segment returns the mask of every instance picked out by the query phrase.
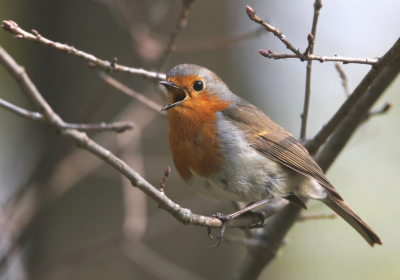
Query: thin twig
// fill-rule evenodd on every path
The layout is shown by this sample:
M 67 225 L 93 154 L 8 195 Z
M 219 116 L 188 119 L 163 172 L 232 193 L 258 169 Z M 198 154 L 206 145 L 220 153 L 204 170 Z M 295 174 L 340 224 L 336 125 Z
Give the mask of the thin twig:
M 230 36 L 226 36 L 213 39 L 212 38 L 206 39 L 191 40 L 186 42 L 178 43 L 176 48 L 176 52 L 197 52 L 195 53 L 202 52 L 207 52 L 218 51 L 230 48 L 235 46 L 245 41 L 258 37 L 263 34 L 264 27 L 260 27 L 250 32 L 238 35 Z
M 366 64 L 375 67 L 379 64 L 379 58 L 356 58 L 348 57 L 334 56 L 312 55 L 310 54 L 309 56 L 305 56 L 301 58 L 300 59 L 303 61 L 307 61 L 316 60 L 322 63 L 323 62 L 331 61 L 336 62 L 343 62 L 343 64 L 348 64 L 352 63 L 357 64 Z M 271 50 L 259 50 L 259 53 L 263 56 L 267 58 L 275 59 L 276 60 L 281 59 L 294 58 L 299 59 L 297 55 L 291 54 L 280 54 L 276 53 Z
M 165 184 L 171 172 L 171 168 L 169 167 L 168 167 L 165 172 L 164 175 L 164 176 L 161 182 L 160 181 L 160 185 L 159 187 L 160 191 L 164 193 L 164 190 Z
M 307 37 L 308 43 L 308 45 L 304 53 L 304 57 L 305 55 L 306 57 L 313 53 L 314 46 L 315 40 L 315 36 L 313 34 L 309 33 Z M 311 62 L 310 60 L 309 62 Z
M 297 220 L 298 221 L 300 222 L 312 220 L 329 219 L 334 219 L 338 217 L 338 214 L 334 213 L 330 214 L 307 214 L 301 213 L 303 214 L 298 215 Z
M 287 39 L 285 35 L 283 35 L 281 31 L 272 26 L 268 24 L 257 16 L 254 10 L 249 6 L 246 6 L 246 11 L 250 19 L 255 22 L 265 27 L 268 32 L 271 32 L 281 40 L 286 46 L 289 49 L 295 54 L 297 58 L 299 58 L 303 60 L 306 58 L 304 54 L 301 53 L 299 49 L 294 47 Z
M 312 64 L 312 60 L 308 60 L 306 70 L 307 68 L 306 79 L 306 84 L 304 104 L 303 114 L 301 115 L 302 119 L 301 126 L 300 139 L 304 139 L 306 136 L 307 123 L 308 117 L 309 107 L 311 92 L 311 86 Z M 314 50 L 317 27 L 317 25 L 321 7 L 322 9 L 322 4 L 321 0 L 316 0 L 314 4 L 314 13 L 311 33 L 307 36 L 308 42 L 308 46 L 304 54 L 308 58 L 313 54 Z
M 40 35 L 36 30 L 32 30 L 32 34 L 21 29 L 18 24 L 13 21 L 9 20 L 8 21 L 4 20 L 2 26 L 1 26 L 4 30 L 17 35 L 13 38 L 21 39 L 25 39 L 37 42 L 41 44 L 49 46 L 64 52 L 70 54 L 80 57 L 88 61 L 91 68 L 99 68 L 105 70 L 109 72 L 115 71 L 124 72 L 132 74 L 139 75 L 145 78 L 149 78 L 153 79 L 164 80 L 166 76 L 161 73 L 153 72 L 142 69 L 133 68 L 117 64 L 115 59 L 111 62 L 100 59 L 91 54 L 78 50 L 72 46 L 70 46 L 49 40 Z
M 365 120 L 363 121 L 366 121 L 372 117 L 379 116 L 386 113 L 393 107 L 392 103 L 388 102 L 386 102 L 380 109 L 371 111 L 367 114 Z
M 342 83 L 346 97 L 349 97 L 350 95 L 350 93 L 348 85 L 348 81 L 347 76 L 341 67 L 339 63 L 335 63 L 335 67 L 339 74 L 341 79 L 342 79 Z
M 96 132 L 113 131 L 119 133 L 125 132 L 126 130 L 130 130 L 134 128 L 134 124 L 131 122 L 116 122 L 108 124 L 104 123 L 96 124 L 81 124 L 67 123 L 63 122 L 58 124 L 62 128 L 67 128 L 76 129 L 80 131 L 92 131 Z M 46 121 L 42 114 L 35 112 L 29 111 L 14 105 L 0 98 L 0 106 L 8 111 L 13 113 L 23 118 L 46 123 Z
M 177 21 L 176 27 L 175 29 L 171 34 L 169 41 L 165 50 L 162 56 L 161 57 L 158 68 L 157 67 L 158 71 L 164 71 L 164 69 L 173 51 L 177 40 L 180 33 L 186 26 L 190 9 L 192 6 L 196 1 L 197 0 L 182 0 L 182 5 L 181 12 Z
M 268 32 L 271 32 L 281 40 L 289 50 L 290 50 L 295 54 L 278 54 L 270 50 L 259 50 L 259 53 L 265 57 L 269 58 L 278 59 L 296 58 L 304 61 L 317 60 L 321 62 L 330 61 L 342 62 L 345 64 L 351 63 L 366 64 L 372 65 L 374 67 L 378 67 L 379 63 L 379 58 L 354 58 L 334 56 L 329 56 L 313 55 L 306 51 L 302 54 L 299 49 L 293 46 L 282 32 L 276 28 L 268 24 L 257 16 L 254 11 L 251 7 L 247 6 L 246 10 L 248 15 L 251 20 L 265 27 Z M 320 10 L 323 4 L 314 3 L 315 11 L 314 15 L 313 28 L 315 22 L 315 29 L 319 13 L 319 8 Z M 311 32 L 316 31 L 316 29 Z
M 32 112 L 12 104 L 2 99 L 0 99 L 0 107 L 23 118 L 41 122 L 44 121 L 43 115 L 37 112 Z
M 122 92 L 136 99 L 149 108 L 160 114 L 166 117 L 166 113 L 161 111 L 162 107 L 162 106 L 153 101 L 145 96 L 139 93 L 138 93 L 114 79 L 110 76 L 100 71 L 99 75 L 101 79 L 102 79 L 110 85 L 116 88 Z
M 79 131 L 83 131 L 92 132 L 90 131 L 98 132 L 111 131 L 119 133 L 121 133 L 127 130 L 130 130 L 134 128 L 134 124 L 130 122 L 119 122 L 109 123 L 109 124 L 102 122 L 104 123 L 96 124 L 79 124 L 65 123 L 60 125 L 61 128 L 70 129 L 75 129 Z
M 339 125 L 348 114 L 353 107 L 368 89 L 381 72 L 387 67 L 389 63 L 395 59 L 400 53 L 400 37 L 392 47 L 388 50 L 384 56 L 379 59 L 379 65 L 375 68 L 371 69 L 354 90 L 353 92 L 342 105 L 335 114 L 329 121 L 317 134 L 314 138 L 304 143 L 304 145 L 308 150 L 311 154 L 315 154 L 320 147 L 328 138 Z

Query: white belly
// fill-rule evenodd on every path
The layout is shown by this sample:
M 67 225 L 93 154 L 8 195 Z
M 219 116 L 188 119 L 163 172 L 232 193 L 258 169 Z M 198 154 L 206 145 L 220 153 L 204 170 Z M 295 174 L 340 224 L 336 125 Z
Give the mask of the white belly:
M 187 182 L 201 194 L 211 199 L 225 199 L 233 201 L 255 202 L 265 198 L 271 198 L 284 196 L 292 192 L 301 196 L 310 197 L 316 199 L 323 199 L 326 195 L 324 189 L 314 180 L 306 177 L 290 169 L 275 161 L 272 161 L 249 146 L 248 142 L 243 139 L 243 134 L 233 125 L 222 117 L 217 122 L 220 138 L 224 141 L 223 154 L 225 158 L 224 162 L 219 173 L 212 174 L 207 178 L 202 177 L 191 170 L 193 177 Z
M 198 192 L 207 197 L 213 199 L 226 199 L 234 201 L 254 202 L 265 198 L 283 196 L 290 192 L 291 187 L 287 184 L 290 183 L 287 179 L 290 171 L 281 165 L 261 155 L 248 146 L 246 149 L 225 161 L 221 172 L 217 174 L 212 174 L 208 179 L 201 176 L 192 171 L 193 177 L 189 180 L 189 184 L 195 188 Z

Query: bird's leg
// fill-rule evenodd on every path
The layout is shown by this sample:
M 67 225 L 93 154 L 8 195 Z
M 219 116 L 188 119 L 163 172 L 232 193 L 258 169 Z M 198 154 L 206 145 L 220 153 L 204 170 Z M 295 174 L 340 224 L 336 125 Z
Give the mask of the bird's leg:
M 219 213 L 214 214 L 210 217 L 214 217 L 217 218 L 222 221 L 222 224 L 220 232 L 216 237 L 217 241 L 218 240 L 216 244 L 210 247 L 215 247 L 219 246 L 221 242 L 227 225 L 228 225 L 229 221 L 238 216 L 253 209 L 269 202 L 273 199 L 269 198 L 265 198 L 267 199 L 264 199 L 254 203 L 250 203 L 249 205 L 242 209 L 231 214 L 227 215 Z M 262 224 L 257 224 L 253 226 L 249 226 L 248 228 L 252 228 L 261 227 L 264 225 L 264 220 L 260 223 Z M 212 236 L 211 232 L 211 228 L 209 226 L 207 229 L 208 234 L 211 239 L 216 239 Z

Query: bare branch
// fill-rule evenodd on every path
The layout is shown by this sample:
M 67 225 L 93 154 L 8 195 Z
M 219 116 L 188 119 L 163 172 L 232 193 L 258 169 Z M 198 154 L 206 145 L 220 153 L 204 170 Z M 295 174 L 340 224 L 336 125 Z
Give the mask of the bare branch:
M 265 27 L 268 32 L 271 32 L 281 40 L 286 46 L 289 49 L 297 56 L 294 56 L 303 60 L 306 58 L 300 51 L 299 49 L 294 47 L 287 39 L 285 35 L 283 35 L 281 31 L 270 25 L 261 19 L 256 15 L 254 10 L 249 6 L 246 6 L 246 11 L 250 19 L 255 22 Z
M 350 93 L 348 85 L 348 81 L 347 77 L 345 73 L 342 69 L 339 63 L 335 63 L 335 67 L 337 70 L 339 74 L 341 79 L 342 79 L 342 83 L 346 97 L 349 97 L 350 95 Z
M 168 43 L 166 48 L 162 56 L 161 57 L 158 68 L 157 67 L 158 71 L 163 71 L 171 55 L 171 54 L 174 50 L 175 44 L 181 31 L 186 27 L 188 17 L 190 9 L 192 6 L 196 1 L 197 0 L 182 0 L 182 7 L 181 12 L 176 25 L 176 29 L 172 32 Z
M 343 64 L 347 64 L 351 63 L 358 64 L 366 64 L 375 67 L 379 64 L 379 59 L 377 58 L 356 58 L 336 56 L 330 56 L 314 55 L 310 55 L 300 58 L 303 61 L 307 61 L 316 60 L 322 63 L 323 62 L 329 61 L 338 62 L 343 62 Z M 267 58 L 271 58 L 277 60 L 277 59 L 281 59 L 294 58 L 299 59 L 298 55 L 288 54 L 279 54 L 274 52 L 270 50 L 266 51 L 267 50 L 259 50 L 259 53 L 263 56 Z
M 94 132 L 100 132 L 111 131 L 119 133 L 125 132 L 126 130 L 130 130 L 134 128 L 134 124 L 130 122 L 119 122 L 109 123 L 109 124 L 102 122 L 104 123 L 96 124 L 77 124 L 67 123 L 59 124 L 60 128 L 67 129 L 75 129 L 79 131 Z
M 32 30 L 33 34 L 25 31 L 18 26 L 18 24 L 13 21 L 9 20 L 8 21 L 4 20 L 1 27 L 5 30 L 13 34 L 18 34 L 13 38 L 30 40 L 41 44 L 49 46 L 64 52 L 70 54 L 74 55 L 89 61 L 91 68 L 99 68 L 111 72 L 115 71 L 128 73 L 143 76 L 141 77 L 162 80 L 166 78 L 165 74 L 154 72 L 149 71 L 142 69 L 133 68 L 117 64 L 115 59 L 111 62 L 99 59 L 93 55 L 86 53 L 75 48 L 67 45 L 52 41 L 43 37 L 36 31 Z
M 149 108 L 166 117 L 166 113 L 161 111 L 162 107 L 162 106 L 141 94 L 134 91 L 108 75 L 100 71 L 99 75 L 101 79 L 102 79 L 110 85 L 116 88 L 122 92 L 136 99 L 142 103 Z
M 44 120 L 43 116 L 40 113 L 36 112 L 29 111 L 17 106 L 10 103 L 2 99 L 0 99 L 0 107 L 23 118 L 32 120 L 37 121 L 43 122 Z
M 312 64 L 312 60 L 308 60 L 306 70 L 307 68 L 306 79 L 306 85 L 305 94 L 304 107 L 302 116 L 300 139 L 304 139 L 306 136 L 306 132 L 308 116 L 310 99 L 311 93 L 311 84 Z M 308 42 L 308 46 L 305 52 L 304 51 L 304 56 L 309 57 L 313 54 L 314 50 L 317 27 L 317 25 L 321 7 L 322 9 L 322 4 L 321 0 L 316 0 L 314 4 L 314 13 L 311 33 L 307 36 Z
M 301 213 L 303 214 L 298 215 L 297 220 L 298 221 L 300 222 L 312 220 L 329 219 L 334 219 L 338 217 L 338 214 L 334 213 L 330 214 L 307 214 Z
M 117 122 L 108 124 L 104 123 L 96 124 L 81 124 L 67 123 L 63 122 L 59 124 L 60 128 L 67 128 L 76 129 L 80 131 L 93 131 L 97 132 L 112 131 L 119 133 L 125 132 L 126 130 L 130 130 L 134 128 L 134 124 L 130 122 Z M 0 98 L 0 106 L 8 111 L 13 113 L 23 118 L 46 123 L 45 119 L 41 113 L 29 111 L 14 105 Z
M 287 39 L 285 35 L 283 35 L 281 31 L 274 27 L 268 24 L 257 16 L 254 11 L 251 7 L 247 6 L 246 10 L 248 15 L 250 19 L 259 24 L 265 27 L 268 32 L 271 32 L 281 40 L 285 44 L 287 48 L 291 50 L 295 54 L 278 54 L 270 50 L 259 50 L 259 53 L 265 57 L 269 58 L 278 59 L 296 58 L 304 61 L 317 60 L 321 62 L 330 61 L 342 62 L 345 64 L 351 63 L 366 64 L 372 65 L 374 67 L 378 67 L 380 62 L 378 58 L 354 58 L 335 56 L 330 56 L 312 55 L 312 52 L 309 53 L 307 50 L 302 54 L 299 49 L 293 46 Z M 322 6 L 322 4 L 314 4 L 315 10 L 314 16 L 313 27 L 313 31 L 316 32 L 316 27 L 317 21 L 319 14 L 319 10 Z M 307 49 L 311 49 L 310 44 L 310 38 L 309 41 L 309 45 Z M 315 37 L 315 33 L 313 36 Z M 315 24 L 315 31 L 314 29 Z
M 309 150 L 310 154 L 315 154 L 319 148 L 340 124 L 348 114 L 351 109 L 366 92 L 371 85 L 378 76 L 400 53 L 400 37 L 395 43 L 386 53 L 383 57 L 379 59 L 379 64 L 377 68 L 371 69 L 358 85 L 353 92 L 324 127 L 321 129 L 313 139 L 306 142 L 304 146 Z
M 398 55 L 382 72 L 371 85 L 368 90 L 360 99 L 347 115 L 345 119 L 341 121 L 341 122 L 325 144 L 318 153 L 315 158 L 321 168 L 326 171 L 333 161 L 341 151 L 359 125 L 364 121 L 368 114 L 370 109 L 377 100 L 397 76 L 400 72 L 400 55 Z M 350 99 L 354 93 L 348 98 Z M 390 107 L 388 105 L 387 111 Z
M 190 224 L 204 227 L 217 228 L 222 226 L 222 221 L 216 218 L 199 215 L 192 213 L 190 209 L 183 208 L 169 199 L 166 195 L 150 184 L 124 162 L 113 154 L 89 138 L 86 134 L 75 129 L 65 128 L 61 125 L 65 123 L 55 113 L 37 90 L 23 69 L 0 47 L 0 61 L 11 74 L 23 89 L 25 93 L 39 110 L 44 112 L 43 117 L 48 124 L 54 129 L 56 133 L 74 140 L 79 147 L 90 152 L 107 163 L 127 178 L 133 186 L 137 187 L 158 203 L 159 207 L 167 211 L 179 221 L 186 225 Z M 230 222 L 228 227 L 247 227 L 261 222 L 260 214 L 244 217 L 238 217 Z M 261 212 L 261 216 L 269 213 Z M 273 209 L 267 208 L 273 213 Z M 270 207 L 274 206 L 273 202 Z
M 309 33 L 307 37 L 308 43 L 308 45 L 303 55 L 307 57 L 308 56 L 313 53 L 313 51 L 315 40 L 315 36 L 314 38 L 313 34 Z M 311 62 L 310 60 L 309 62 Z
M 39 92 L 26 73 L 24 68 L 18 65 L 12 57 L 0 46 L 0 62 L 13 77 L 20 86 L 23 92 L 30 100 L 39 112 L 43 116 L 45 121 L 51 125 L 57 124 L 62 122 L 61 118 L 56 114 L 54 112 L 49 105 L 44 99 Z

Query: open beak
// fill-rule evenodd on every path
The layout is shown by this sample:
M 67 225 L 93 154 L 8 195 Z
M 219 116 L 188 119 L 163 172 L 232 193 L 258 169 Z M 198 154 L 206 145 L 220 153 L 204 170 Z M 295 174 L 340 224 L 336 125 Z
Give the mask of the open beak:
M 178 105 L 186 99 L 188 95 L 187 94 L 184 89 L 181 88 L 177 86 L 172 82 L 166 81 L 162 81 L 159 83 L 166 87 L 169 93 L 170 104 L 167 105 L 161 109 L 161 111 L 165 111 L 174 107 Z

